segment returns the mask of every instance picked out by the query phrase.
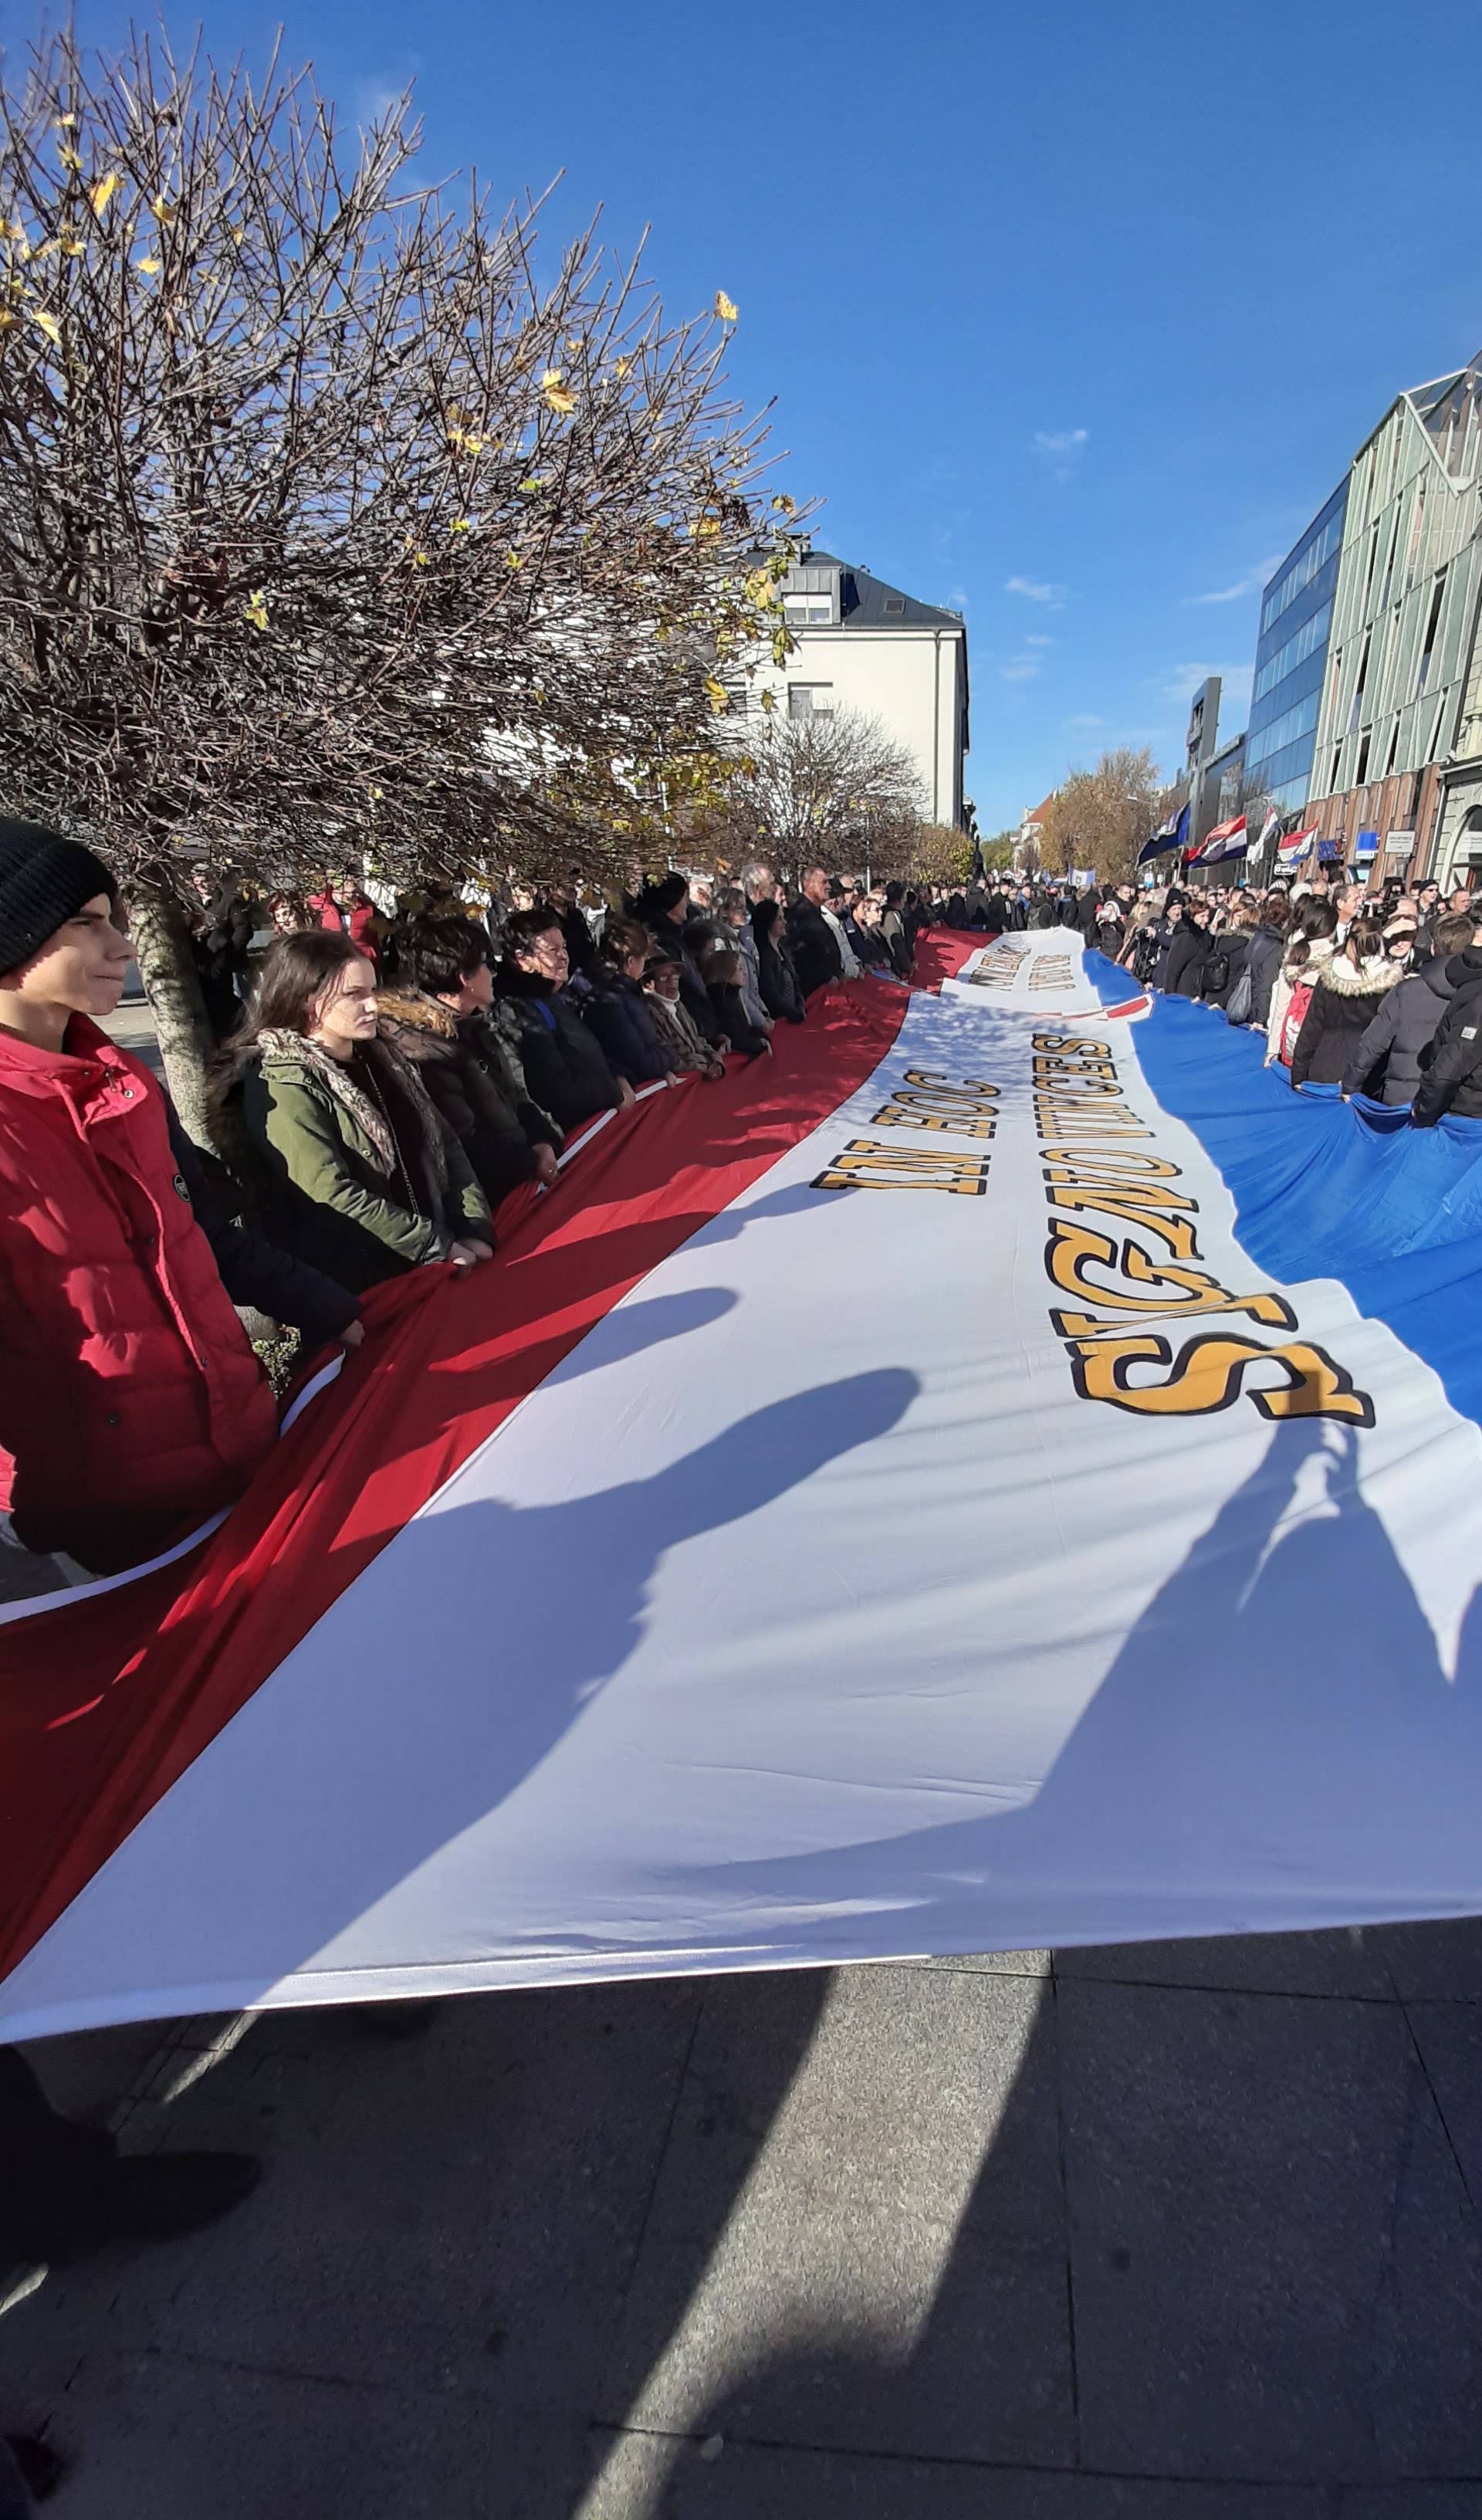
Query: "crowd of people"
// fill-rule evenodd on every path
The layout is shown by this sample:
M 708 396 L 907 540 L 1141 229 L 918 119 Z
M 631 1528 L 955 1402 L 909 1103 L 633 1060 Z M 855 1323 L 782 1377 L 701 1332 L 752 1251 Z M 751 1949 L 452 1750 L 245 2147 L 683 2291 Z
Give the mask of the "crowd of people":
M 157 1079 L 102 1029 L 120 999 L 131 960 L 112 872 L 77 840 L 15 822 L 0 824 L 0 1276 L 6 1297 L 0 1432 L 2 1536 L 82 1573 L 111 1574 L 169 1546 L 238 1495 L 276 1438 L 276 1405 L 240 1315 L 249 1309 L 315 1345 L 362 1340 L 361 1298 L 382 1282 L 433 1263 L 467 1274 L 492 1257 L 501 1203 L 524 1183 L 554 1190 L 572 1134 L 671 1081 L 719 1082 L 731 1065 L 768 1058 L 777 1026 L 806 1024 L 817 992 L 869 971 L 903 981 L 921 926 L 941 912 L 939 897 L 893 882 L 878 890 L 811 869 L 790 896 L 770 866 L 751 864 L 735 886 L 671 871 L 608 902 L 582 898 L 578 880 L 485 906 L 425 893 L 385 913 L 351 879 L 259 905 L 202 884 L 192 943 L 217 1051 L 209 1082 L 209 1148 L 188 1140 Z
M 1409 1110 L 1411 1126 L 1431 1128 L 1447 1110 L 1468 1118 L 1482 1117 L 1482 908 L 1462 885 L 1444 897 L 1435 881 L 1408 890 L 1395 878 L 1373 889 L 1341 871 L 1332 878 L 1321 867 L 1313 877 L 1277 884 L 1261 894 L 1239 887 L 1154 890 L 1132 902 L 1116 956 L 1142 986 L 1200 1002 L 1265 1036 L 1267 1065 L 1282 1069 L 1295 1090 L 1314 1083 Z

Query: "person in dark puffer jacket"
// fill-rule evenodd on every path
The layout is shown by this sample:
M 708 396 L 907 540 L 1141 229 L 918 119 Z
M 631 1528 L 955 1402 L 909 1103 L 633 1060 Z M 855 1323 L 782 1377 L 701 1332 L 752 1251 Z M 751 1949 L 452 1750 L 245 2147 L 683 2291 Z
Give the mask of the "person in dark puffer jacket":
M 1292 1053 L 1290 1080 L 1294 1090 L 1307 1083 L 1339 1083 L 1344 1079 L 1359 1044 L 1384 998 L 1403 975 L 1384 956 L 1382 930 L 1377 921 L 1360 917 L 1353 922 L 1341 950 L 1322 966 Z
M 678 963 L 681 1000 L 702 1039 L 713 1047 L 719 1047 L 719 1033 L 696 956 L 687 934 L 694 917 L 687 878 L 673 873 L 656 883 L 646 887 L 639 897 L 636 914 L 664 952 Z
M 1434 929 L 1437 952 L 1416 970 L 1406 973 L 1380 1003 L 1345 1071 L 1341 1084 L 1345 1099 L 1382 1076 L 1381 1099 L 1389 1106 L 1412 1103 L 1421 1083 L 1426 1057 L 1457 993 L 1460 973 L 1475 931 L 1472 919 L 1448 915 Z
M 1264 1029 L 1269 1019 L 1273 985 L 1280 970 L 1291 917 L 1290 906 L 1284 894 L 1271 893 L 1261 904 L 1259 917 L 1248 947 L 1246 965 L 1252 986 L 1247 1021 Z
M 1411 1111 L 1411 1126 L 1429 1128 L 1448 1112 L 1464 1119 L 1482 1119 L 1482 947 L 1471 947 L 1454 959 L 1447 973 L 1453 984 L 1452 1000 L 1435 1036 Z
M 602 1043 L 584 1022 L 566 992 L 566 942 L 549 910 L 516 910 L 505 922 L 504 959 L 494 976 L 493 1027 L 518 1065 L 529 1095 L 561 1130 L 577 1129 L 600 1111 L 626 1111 L 634 1099 L 626 1076 L 614 1076 Z
M 1195 900 L 1186 903 L 1170 941 L 1161 985 L 1166 993 L 1194 999 L 1198 997 L 1213 949 L 1208 931 L 1210 915 L 1207 906 Z
M 614 1072 L 636 1088 L 663 1080 L 674 1071 L 673 1058 L 660 1040 L 642 986 L 651 945 L 648 932 L 638 922 L 608 915 L 582 1005 L 583 1018 L 600 1042 Z
M 414 1066 L 446 1126 L 461 1145 L 492 1209 L 518 1185 L 533 1180 L 549 1188 L 560 1179 L 557 1156 L 563 1139 L 558 1125 L 529 1095 L 522 1077 L 491 1023 L 492 976 L 487 934 L 470 919 L 457 915 L 418 920 L 395 931 L 387 946 L 396 984 L 378 993 L 379 1032 Z

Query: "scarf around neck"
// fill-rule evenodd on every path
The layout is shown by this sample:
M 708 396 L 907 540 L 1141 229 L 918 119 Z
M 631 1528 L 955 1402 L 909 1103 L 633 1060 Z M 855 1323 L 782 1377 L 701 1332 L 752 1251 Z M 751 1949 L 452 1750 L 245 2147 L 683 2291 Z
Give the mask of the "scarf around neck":
M 333 1098 L 370 1143 L 380 1170 L 388 1178 L 396 1167 L 397 1153 L 391 1131 L 382 1111 L 347 1072 L 346 1066 L 317 1043 L 306 1036 L 285 1028 L 268 1027 L 257 1036 L 257 1046 L 264 1057 L 282 1058 L 307 1067 L 324 1083 Z

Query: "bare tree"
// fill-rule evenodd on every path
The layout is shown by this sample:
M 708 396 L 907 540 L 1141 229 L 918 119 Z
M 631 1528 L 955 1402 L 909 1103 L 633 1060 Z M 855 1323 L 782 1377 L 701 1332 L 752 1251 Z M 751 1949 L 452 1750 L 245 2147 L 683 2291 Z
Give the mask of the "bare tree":
M 814 863 L 831 871 L 890 870 L 908 865 L 921 828 L 921 793 L 915 764 L 873 716 L 841 710 L 794 718 L 771 714 L 758 736 L 754 720 L 745 725 L 745 750 L 738 749 L 717 801 L 696 818 L 699 832 L 733 864 L 760 855 L 775 859 L 794 877 Z
M 1162 792 L 1161 777 L 1149 749 L 1121 747 L 1105 752 L 1094 771 L 1073 771 L 1052 798 L 1040 842 L 1044 863 L 1052 872 L 1063 875 L 1075 867 L 1092 869 L 1101 881 L 1123 881 L 1133 875 L 1140 849 L 1156 824 L 1158 800 Z
M 83 55 L 65 37 L 39 46 L 22 88 L 0 92 L 0 770 L 8 804 L 86 832 L 124 875 L 172 1086 L 198 1131 L 203 1021 L 185 940 L 182 871 L 192 864 L 301 891 L 311 875 L 363 865 L 393 878 L 447 878 L 539 851 L 597 851 L 661 820 L 674 786 L 703 790 L 728 654 L 786 638 L 778 592 L 792 503 L 762 488 L 764 428 L 725 395 L 721 364 L 736 310 L 722 292 L 701 319 L 671 323 L 633 264 L 614 267 L 585 233 L 545 283 L 534 272 L 537 203 L 496 217 L 482 192 L 412 183 L 420 132 L 406 101 L 346 141 L 308 75 L 270 64 L 261 82 L 136 34 L 114 60 Z

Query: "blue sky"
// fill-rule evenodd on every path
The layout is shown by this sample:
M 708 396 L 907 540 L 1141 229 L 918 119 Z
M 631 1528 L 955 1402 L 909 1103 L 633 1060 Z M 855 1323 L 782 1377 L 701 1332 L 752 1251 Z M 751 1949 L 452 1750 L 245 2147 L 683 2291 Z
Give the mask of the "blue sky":
M 360 0 L 236 0 L 200 11 L 211 49 L 259 56 L 280 20 L 291 56 L 313 59 L 324 88 L 358 112 L 415 76 L 429 174 L 473 165 L 502 193 L 566 177 L 545 228 L 574 230 L 600 201 L 615 247 L 651 228 L 649 267 L 674 311 L 700 308 L 723 286 L 741 309 L 730 374 L 751 404 L 775 397 L 786 486 L 825 500 L 818 540 L 922 598 L 963 608 L 968 623 L 974 710 L 967 783 L 985 832 L 1003 827 L 1107 742 L 1148 742 L 1166 762 L 1179 754 L 1188 692 L 1211 669 L 1227 674 L 1226 733 L 1243 726 L 1260 581 L 1327 495 L 1397 391 L 1460 363 L 1482 345 L 1476 131 L 1482 30 L 1476 0 L 1431 0 L 1416 20 L 1377 0 L 1256 0 L 1241 8 L 1133 0 L 1062 0 L 1055 9 L 868 0 L 720 10 L 678 0 L 544 0 L 537 9 Z M 128 13 L 80 0 L 79 32 L 106 42 Z

